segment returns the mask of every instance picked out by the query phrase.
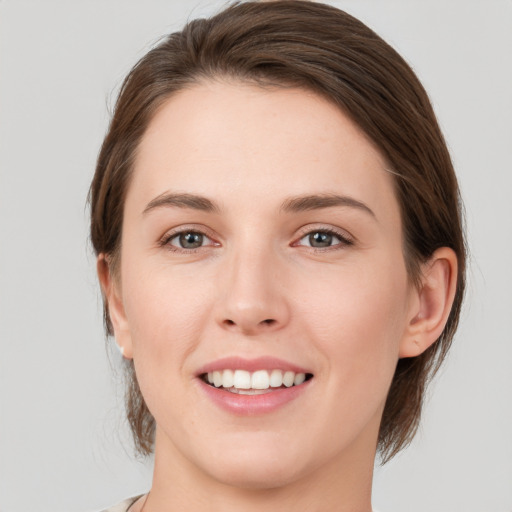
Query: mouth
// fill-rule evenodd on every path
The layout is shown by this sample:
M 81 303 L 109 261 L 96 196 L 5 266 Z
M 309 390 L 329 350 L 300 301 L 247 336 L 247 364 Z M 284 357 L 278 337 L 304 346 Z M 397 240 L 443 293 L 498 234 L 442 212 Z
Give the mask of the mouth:
M 259 395 L 271 393 L 280 389 L 284 389 L 301 386 L 313 378 L 313 374 L 300 372 L 289 371 L 284 371 L 280 369 L 263 369 L 252 372 L 240 369 L 223 369 L 200 374 L 199 378 L 208 385 L 230 393 L 242 395 Z
M 291 404 L 311 396 L 312 384 L 314 374 L 305 367 L 299 366 L 290 361 L 270 356 L 265 356 L 249 359 L 237 356 L 227 356 L 207 364 L 199 369 L 196 375 L 200 390 L 210 401 L 231 415 L 252 417 L 256 415 L 269 414 L 292 406 Z

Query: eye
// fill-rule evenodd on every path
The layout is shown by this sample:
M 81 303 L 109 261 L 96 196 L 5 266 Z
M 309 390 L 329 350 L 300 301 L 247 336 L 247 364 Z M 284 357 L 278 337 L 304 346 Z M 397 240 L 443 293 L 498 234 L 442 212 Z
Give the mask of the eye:
M 186 230 L 170 235 L 163 240 L 163 245 L 171 246 L 170 248 L 174 250 L 194 250 L 206 246 L 216 245 L 211 239 L 202 232 L 191 230 Z
M 345 236 L 333 230 L 322 229 L 309 232 L 298 241 L 296 245 L 300 245 L 320 249 L 353 244 L 353 242 Z
M 174 245 L 186 249 L 194 249 L 202 246 L 205 238 L 203 234 L 196 232 L 185 232 L 175 236 L 170 240 L 171 245 Z

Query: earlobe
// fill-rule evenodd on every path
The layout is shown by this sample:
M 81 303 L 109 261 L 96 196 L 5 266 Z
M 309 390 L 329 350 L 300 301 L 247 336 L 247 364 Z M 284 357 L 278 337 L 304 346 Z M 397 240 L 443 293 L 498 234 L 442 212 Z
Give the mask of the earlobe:
M 457 258 L 455 253 L 451 248 L 444 247 L 435 251 L 431 258 L 422 267 L 421 283 L 417 291 L 417 296 L 408 326 L 400 347 L 399 358 L 419 356 L 436 341 L 442 333 L 449 316 L 455 295 L 457 282 Z
M 112 271 L 108 256 L 101 252 L 97 259 L 97 272 L 101 287 L 104 301 L 108 304 L 108 311 L 117 345 L 123 357 L 128 359 L 132 359 L 132 343 L 131 336 L 126 317 L 119 284 Z

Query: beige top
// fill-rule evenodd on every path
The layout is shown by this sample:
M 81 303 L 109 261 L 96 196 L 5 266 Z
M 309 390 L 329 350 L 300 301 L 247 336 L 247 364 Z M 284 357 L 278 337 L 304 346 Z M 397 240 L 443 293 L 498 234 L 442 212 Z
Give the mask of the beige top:
M 109 508 L 102 511 L 100 512 L 128 512 L 130 507 L 143 495 L 140 495 L 135 497 L 127 499 L 120 503 L 115 506 Z M 373 508 L 373 512 L 379 512 L 374 509 Z
M 143 495 L 140 495 L 135 497 L 129 498 L 116 505 L 103 510 L 103 511 L 100 512 L 128 512 L 129 508 Z

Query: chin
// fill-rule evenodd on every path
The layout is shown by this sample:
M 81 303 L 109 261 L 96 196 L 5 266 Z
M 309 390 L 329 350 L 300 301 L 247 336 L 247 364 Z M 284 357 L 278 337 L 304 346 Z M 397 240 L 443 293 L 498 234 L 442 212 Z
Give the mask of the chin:
M 255 490 L 279 488 L 298 480 L 307 472 L 306 456 L 304 452 L 295 453 L 292 443 L 286 444 L 282 442 L 278 445 L 274 443 L 252 443 L 248 440 L 242 445 L 233 442 L 229 448 L 218 450 L 212 459 L 202 461 L 203 469 L 212 478 L 226 485 L 243 489 Z
M 214 479 L 228 486 L 249 490 L 260 490 L 267 489 L 269 490 L 283 487 L 299 479 L 303 475 L 293 465 L 277 464 L 275 460 L 270 460 L 266 464 L 261 461 L 250 461 L 246 464 L 241 463 L 231 464 L 224 464 L 220 467 L 215 468 L 214 472 L 210 474 Z

